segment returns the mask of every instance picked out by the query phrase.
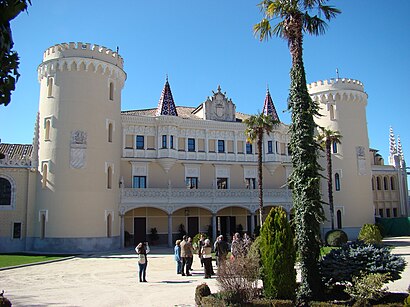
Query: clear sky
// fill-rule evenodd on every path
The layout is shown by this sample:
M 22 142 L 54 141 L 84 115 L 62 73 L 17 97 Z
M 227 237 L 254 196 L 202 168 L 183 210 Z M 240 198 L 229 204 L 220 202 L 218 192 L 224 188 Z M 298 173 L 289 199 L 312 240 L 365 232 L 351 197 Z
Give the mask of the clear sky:
M 87 42 L 105 46 L 113 50 L 119 47 L 119 52 L 123 58 L 127 78 L 122 97 L 122 110 L 156 108 L 167 73 L 176 105 L 185 106 L 199 106 L 219 86 L 235 104 L 237 111 L 253 114 L 261 110 L 268 85 L 281 121 L 290 124 L 290 114 L 286 111 L 289 82 L 290 57 L 286 42 L 278 38 L 273 38 L 267 42 L 261 42 L 253 36 L 252 26 L 262 18 L 257 6 L 258 0 L 213 0 L 203 1 L 181 0 L 125 0 L 121 1 L 83 0 L 33 0 L 27 13 L 21 13 L 12 23 L 13 39 L 21 60 L 20 71 L 21 75 L 10 104 L 6 107 L 0 106 L 0 138 L 3 143 L 31 143 L 36 113 L 38 109 L 39 89 L 36 70 L 41 61 L 44 50 L 53 45 L 65 42 Z M 362 81 L 368 94 L 367 116 L 370 144 L 372 148 L 378 149 L 387 162 L 389 143 L 389 127 L 392 126 L 396 135 L 400 135 L 405 157 L 410 157 L 410 101 L 409 97 L 410 83 L 410 0 L 383 1 L 379 0 L 334 0 L 329 2 L 342 10 L 342 14 L 330 22 L 327 34 L 319 37 L 304 37 L 304 59 L 308 82 L 334 78 L 338 67 L 340 78 L 350 78 Z

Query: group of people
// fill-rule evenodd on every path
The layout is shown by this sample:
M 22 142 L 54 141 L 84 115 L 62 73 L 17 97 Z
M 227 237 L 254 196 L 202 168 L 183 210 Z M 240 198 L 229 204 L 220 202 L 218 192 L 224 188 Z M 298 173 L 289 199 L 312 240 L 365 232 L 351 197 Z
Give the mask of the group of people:
M 198 244 L 198 254 L 201 265 L 204 269 L 204 274 L 206 279 L 211 278 L 214 273 L 212 263 L 212 250 L 214 250 L 216 258 L 216 263 L 218 267 L 225 264 L 230 248 L 231 252 L 231 259 L 234 260 L 234 259 L 247 251 L 251 243 L 251 239 L 245 232 L 243 239 L 241 238 L 239 233 L 235 233 L 232 239 L 231 248 L 229 246 L 222 235 L 218 236 L 213 246 L 211 245 L 211 241 L 201 234 Z M 182 240 L 176 240 L 174 251 L 175 260 L 177 265 L 176 268 L 177 274 L 181 274 L 183 276 L 191 276 L 194 253 L 194 249 L 191 237 L 184 235 Z M 147 254 L 150 250 L 147 242 L 140 242 L 135 249 L 135 250 L 138 255 L 139 277 L 139 282 L 146 282 Z

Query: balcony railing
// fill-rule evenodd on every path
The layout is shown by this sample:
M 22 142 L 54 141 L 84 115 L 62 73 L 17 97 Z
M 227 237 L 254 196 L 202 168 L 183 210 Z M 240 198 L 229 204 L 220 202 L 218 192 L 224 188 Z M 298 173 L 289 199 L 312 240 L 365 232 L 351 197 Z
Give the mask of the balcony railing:
M 214 204 L 221 205 L 246 205 L 258 203 L 258 190 L 254 189 L 201 189 L 167 188 L 147 188 L 143 189 L 131 188 L 123 188 L 121 191 L 121 205 L 138 205 L 143 204 L 150 205 L 180 205 L 185 204 L 193 206 L 198 205 L 210 205 Z M 285 189 L 264 189 L 264 202 L 266 205 L 283 204 L 290 204 L 292 200 L 291 190 Z

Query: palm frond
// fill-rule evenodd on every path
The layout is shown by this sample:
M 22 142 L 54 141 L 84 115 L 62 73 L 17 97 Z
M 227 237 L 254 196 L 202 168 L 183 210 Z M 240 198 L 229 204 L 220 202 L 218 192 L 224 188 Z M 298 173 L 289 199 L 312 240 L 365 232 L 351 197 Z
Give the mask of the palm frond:
M 329 20 L 336 17 L 337 15 L 341 13 L 341 10 L 338 9 L 333 6 L 321 5 L 320 3 L 319 8 L 320 12 L 323 13 L 326 19 Z
M 265 18 L 263 18 L 261 22 L 254 25 L 253 30 L 255 36 L 259 36 L 259 39 L 260 41 L 267 40 L 272 37 L 271 28 L 271 26 L 269 20 Z
M 321 35 L 325 33 L 328 26 L 326 22 L 318 17 L 319 16 L 311 16 L 306 12 L 303 17 L 303 27 L 306 32 L 312 35 L 317 35 L 315 36 Z

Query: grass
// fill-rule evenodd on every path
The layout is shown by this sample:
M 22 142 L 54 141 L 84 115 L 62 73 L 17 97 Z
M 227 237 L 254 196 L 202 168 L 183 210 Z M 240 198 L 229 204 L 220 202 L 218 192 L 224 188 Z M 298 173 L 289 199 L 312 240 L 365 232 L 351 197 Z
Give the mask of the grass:
M 23 254 L 18 253 L 14 254 L 0 254 L 0 268 L 1 268 L 20 265 L 40 262 L 52 260 L 58 260 L 72 255 L 41 255 Z

